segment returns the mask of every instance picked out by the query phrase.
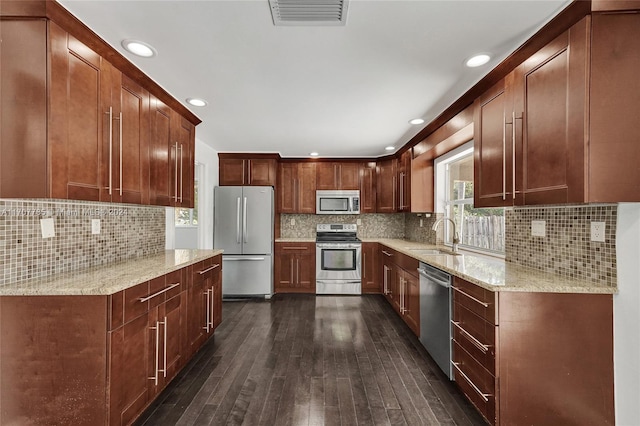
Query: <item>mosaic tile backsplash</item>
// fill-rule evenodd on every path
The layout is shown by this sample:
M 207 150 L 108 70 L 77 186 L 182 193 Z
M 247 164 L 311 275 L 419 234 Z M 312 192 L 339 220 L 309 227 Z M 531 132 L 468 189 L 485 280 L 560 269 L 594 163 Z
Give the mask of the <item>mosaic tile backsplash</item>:
M 600 205 L 598 206 L 560 206 L 532 208 L 514 208 L 505 210 L 506 233 L 505 240 L 505 251 L 506 261 L 520 265 L 567 277 L 603 283 L 613 287 L 617 285 L 616 245 L 617 205 Z M 605 222 L 605 242 L 590 242 L 591 222 Z M 546 222 L 546 237 L 531 237 L 531 224 L 532 220 L 541 220 Z
M 280 218 L 281 224 L 281 238 L 316 238 L 316 224 L 332 223 L 355 224 L 357 219 L 361 219 L 361 225 L 358 226 L 358 237 L 363 238 L 404 238 L 405 226 L 405 221 L 403 212 L 396 214 L 372 214 L 350 215 L 324 215 L 302 214 L 282 214 Z M 292 218 L 295 222 L 295 225 L 291 225 Z
M 6 200 L 0 200 L 0 285 L 111 263 L 132 258 L 160 253 L 165 250 L 165 208 L 161 207 L 51 200 Z M 55 237 L 43 238 L 41 232 L 41 219 L 53 218 L 55 225 Z M 100 219 L 100 234 L 92 235 L 91 219 Z
M 405 238 L 409 240 L 426 244 L 439 245 L 443 244 L 442 240 L 444 232 L 444 227 L 439 227 L 437 233 L 432 230 L 433 225 L 437 219 L 444 215 L 440 213 L 432 213 L 429 218 L 422 214 L 415 214 L 407 213 L 405 216 Z M 420 222 L 422 219 L 422 226 L 420 226 Z

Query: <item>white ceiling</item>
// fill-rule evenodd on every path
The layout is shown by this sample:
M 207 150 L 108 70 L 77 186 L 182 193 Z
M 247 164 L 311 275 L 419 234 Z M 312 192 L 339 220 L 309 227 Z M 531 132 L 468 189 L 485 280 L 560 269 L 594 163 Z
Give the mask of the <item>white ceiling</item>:
M 313 150 L 325 157 L 367 157 L 385 155 L 384 146 L 400 147 L 568 4 L 569 0 L 499 1 L 403 1 L 351 0 L 346 26 L 277 27 L 273 25 L 268 0 L 202 1 L 171 1 L 59 0 L 64 6 L 179 100 L 194 96 L 206 99 L 210 104 L 203 108 L 189 107 L 203 122 L 197 128 L 196 137 L 221 152 L 278 152 L 284 157 L 306 157 Z M 135 57 L 122 49 L 120 41 L 133 38 L 149 43 L 158 51 L 157 57 L 149 59 Z M 490 52 L 495 59 L 476 70 L 462 66 L 465 59 L 478 52 Z M 425 118 L 425 125 L 411 126 L 407 120 L 418 117 Z

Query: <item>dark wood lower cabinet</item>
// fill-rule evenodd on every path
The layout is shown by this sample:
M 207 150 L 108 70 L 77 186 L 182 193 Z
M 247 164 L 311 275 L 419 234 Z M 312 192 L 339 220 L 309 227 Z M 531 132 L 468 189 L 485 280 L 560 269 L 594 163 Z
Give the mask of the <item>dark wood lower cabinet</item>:
M 420 336 L 420 308 L 419 279 L 416 271 L 419 263 L 417 259 L 412 258 L 380 244 L 379 254 L 380 262 L 382 266 L 381 275 L 382 292 L 394 309 L 401 317 L 413 332 L 416 336 Z
M 379 250 L 378 243 L 372 243 L 366 242 L 362 244 L 362 290 L 362 294 L 373 293 L 377 294 L 381 293 L 379 266 Z
M 315 280 L 316 272 L 316 262 L 315 243 L 298 242 L 292 243 L 276 242 L 274 251 L 275 255 L 274 266 L 274 287 L 276 293 L 315 293 L 316 289 L 316 284 Z
M 130 425 L 166 386 L 207 339 L 221 321 L 221 255 L 206 260 L 111 295 L 91 296 L 0 296 L 0 397 L 0 424 L 33 425 Z M 193 286 L 193 275 L 203 278 Z M 192 311 L 201 318 L 197 323 L 193 318 Z

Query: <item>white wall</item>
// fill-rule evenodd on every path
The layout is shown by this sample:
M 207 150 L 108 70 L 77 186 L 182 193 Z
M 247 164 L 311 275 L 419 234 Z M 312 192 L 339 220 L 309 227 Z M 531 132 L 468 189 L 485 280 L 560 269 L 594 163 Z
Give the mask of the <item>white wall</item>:
M 617 267 L 618 275 L 618 294 L 614 296 L 614 364 L 615 388 L 616 424 L 622 426 L 640 425 L 640 244 L 640 204 L 635 203 L 618 204 L 618 216 L 616 242 Z
M 196 139 L 195 156 L 197 162 L 202 164 L 204 168 L 199 191 L 200 201 L 199 199 L 200 207 L 199 215 L 200 223 L 198 241 L 198 247 L 202 249 L 213 249 L 213 207 L 214 199 L 213 194 L 214 188 L 218 183 L 218 171 L 219 165 L 217 151 L 206 144 Z

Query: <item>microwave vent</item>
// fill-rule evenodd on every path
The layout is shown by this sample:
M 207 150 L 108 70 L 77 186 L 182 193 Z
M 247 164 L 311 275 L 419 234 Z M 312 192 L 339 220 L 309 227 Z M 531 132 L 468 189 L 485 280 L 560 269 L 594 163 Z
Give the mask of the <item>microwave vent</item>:
M 345 26 L 349 0 L 269 0 L 270 7 L 273 20 L 275 26 Z

